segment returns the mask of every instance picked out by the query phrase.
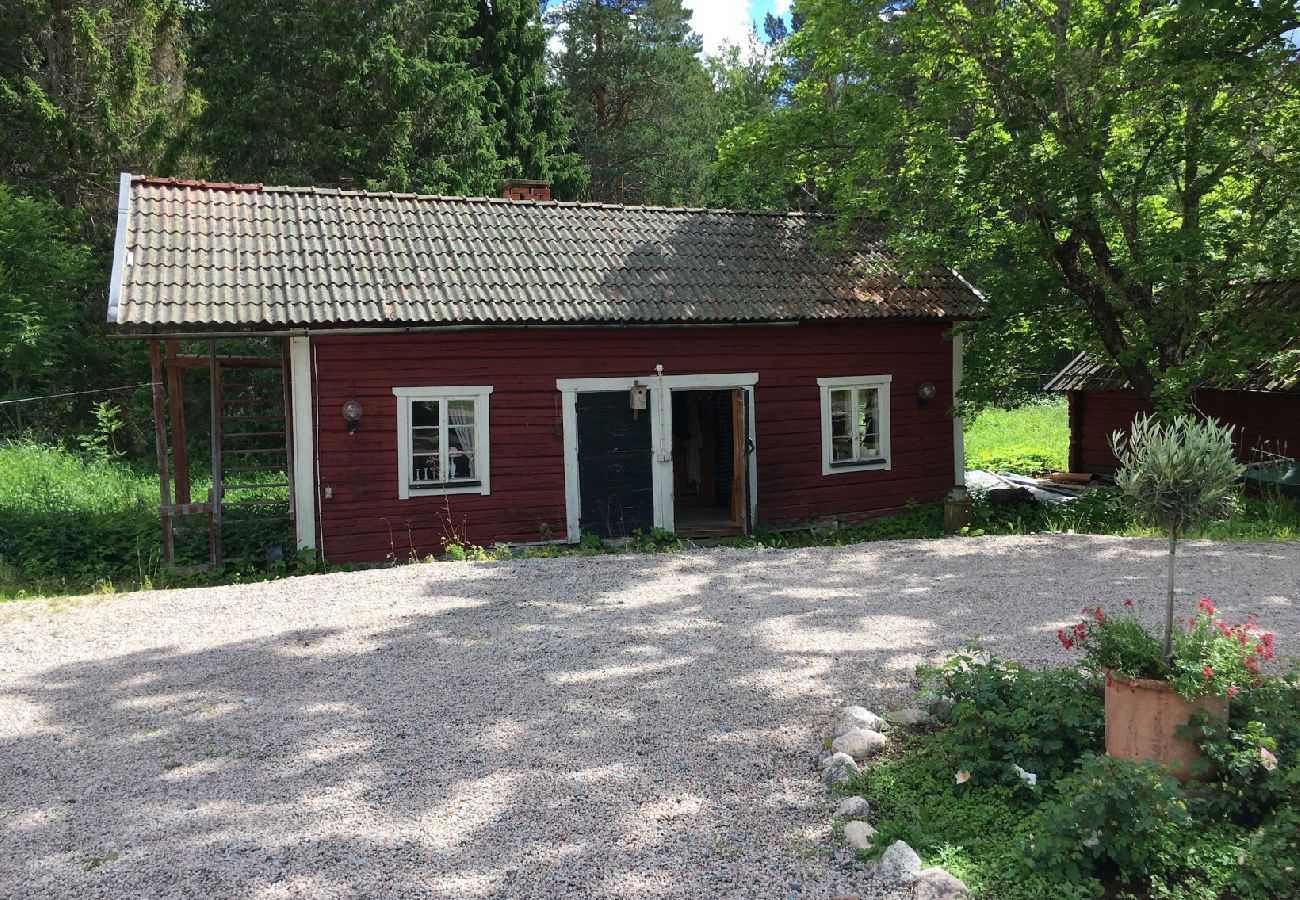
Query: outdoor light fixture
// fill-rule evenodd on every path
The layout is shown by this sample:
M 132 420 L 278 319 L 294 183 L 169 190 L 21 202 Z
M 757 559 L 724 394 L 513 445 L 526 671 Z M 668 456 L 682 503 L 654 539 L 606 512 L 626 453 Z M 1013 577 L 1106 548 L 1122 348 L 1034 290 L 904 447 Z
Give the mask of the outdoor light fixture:
M 363 412 L 362 406 L 355 398 L 344 403 L 342 407 L 342 415 L 350 434 L 355 433 Z
M 926 382 L 920 385 L 917 392 L 918 404 L 923 406 L 933 399 L 936 395 L 936 389 L 934 383 Z

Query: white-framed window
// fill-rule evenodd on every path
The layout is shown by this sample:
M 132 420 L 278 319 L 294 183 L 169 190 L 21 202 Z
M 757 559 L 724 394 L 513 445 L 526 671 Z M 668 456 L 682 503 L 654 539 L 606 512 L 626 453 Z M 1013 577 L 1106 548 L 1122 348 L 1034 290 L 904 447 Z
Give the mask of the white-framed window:
M 397 399 L 397 438 L 400 499 L 422 496 L 466 493 L 489 494 L 490 455 L 488 422 L 490 386 L 460 386 L 456 387 L 395 387 L 393 392 Z
M 890 468 L 890 375 L 872 375 L 825 378 L 820 378 L 823 464 L 823 475 L 846 471 Z

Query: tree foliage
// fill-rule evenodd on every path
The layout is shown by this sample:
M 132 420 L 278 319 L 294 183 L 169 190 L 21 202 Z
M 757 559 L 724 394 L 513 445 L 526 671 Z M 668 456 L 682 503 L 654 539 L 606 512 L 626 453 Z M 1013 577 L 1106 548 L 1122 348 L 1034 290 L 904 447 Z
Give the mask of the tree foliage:
M 98 243 L 104 243 L 116 202 L 118 170 L 148 168 L 158 161 L 193 102 L 185 86 L 184 44 L 180 0 L 83 0 L 79 2 L 49 2 L 45 0 L 5 0 L 0 31 L 0 179 L 25 193 L 55 198 L 65 209 L 83 209 L 86 232 Z
M 549 79 L 546 56 L 549 34 L 542 20 L 538 0 L 477 0 L 477 17 L 471 33 L 478 43 L 474 56 L 476 70 L 486 77 L 485 98 L 493 119 L 501 125 L 495 150 L 507 177 L 552 181 L 555 197 L 576 198 L 586 186 L 587 176 L 583 162 L 570 146 L 570 122 L 562 87 Z
M 324 0 L 208 0 L 193 10 L 193 84 L 203 96 L 203 108 L 191 127 L 187 149 L 197 156 L 200 169 L 218 180 L 306 185 L 349 184 L 368 189 L 460 193 L 495 193 L 502 171 L 495 147 L 503 128 L 492 119 L 485 95 L 488 79 L 474 70 L 471 57 L 478 40 L 471 35 L 477 6 L 469 0 L 366 0 L 350 4 Z
M 591 169 L 588 197 L 616 203 L 667 205 L 703 204 L 712 182 L 711 170 L 719 128 L 719 111 L 714 85 L 700 57 L 701 39 L 690 30 L 690 17 L 681 0 L 571 0 L 551 10 L 551 21 L 562 37 L 563 47 L 557 61 L 557 72 L 570 97 L 576 149 Z
M 1062 346 L 1110 355 L 1141 395 L 1169 408 L 1187 403 L 1193 387 L 1213 376 L 1239 374 L 1260 361 L 1238 313 L 1254 281 L 1294 275 L 1300 164 L 1300 73 L 1288 34 L 1298 23 L 1292 0 L 1153 2 L 1142 0 L 913 0 L 901 3 L 860 0 L 800 0 L 801 28 L 788 39 L 794 78 L 788 102 L 769 116 L 729 133 L 721 148 L 725 181 L 762 190 L 777 204 L 791 185 L 806 186 L 827 208 L 885 223 L 910 261 L 951 263 L 973 277 L 989 299 L 989 319 L 973 338 L 975 400 L 999 400 L 1026 370 L 1047 371 Z

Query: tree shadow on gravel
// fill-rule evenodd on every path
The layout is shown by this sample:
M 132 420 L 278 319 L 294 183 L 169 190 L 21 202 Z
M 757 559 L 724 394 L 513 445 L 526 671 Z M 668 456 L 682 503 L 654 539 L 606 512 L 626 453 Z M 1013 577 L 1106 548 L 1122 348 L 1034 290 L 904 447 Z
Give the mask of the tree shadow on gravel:
M 3 682 L 8 704 L 22 719 L 1 742 L 0 896 L 641 896 L 823 896 L 852 888 L 863 876 L 828 859 L 827 806 L 813 767 L 826 721 L 839 699 L 865 699 L 878 706 L 902 703 L 911 671 L 981 634 L 990 649 L 1034 663 L 1060 659 L 1052 635 L 1084 603 L 1158 591 L 1159 545 L 1141 559 L 1098 559 L 1097 596 L 1080 596 L 1077 575 L 1051 568 L 1034 541 L 1018 552 L 973 541 L 894 544 L 888 557 L 845 550 L 743 551 L 675 556 L 523 561 L 474 567 L 437 566 L 313 579 L 326 625 L 286 628 L 274 634 L 183 650 L 161 646 L 31 671 Z M 1234 561 L 1199 548 L 1186 560 L 1185 583 Z M 184 592 L 156 622 L 124 625 L 165 634 L 184 618 Z M 1282 608 L 1296 637 L 1295 597 Z M 1109 547 L 1084 543 L 1081 552 L 1106 555 Z

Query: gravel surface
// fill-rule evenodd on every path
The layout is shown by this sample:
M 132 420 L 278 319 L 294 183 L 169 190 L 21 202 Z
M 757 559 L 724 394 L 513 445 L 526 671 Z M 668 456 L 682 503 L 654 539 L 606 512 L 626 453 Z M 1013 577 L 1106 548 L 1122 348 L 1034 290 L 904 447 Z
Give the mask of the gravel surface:
M 1136 597 L 1152 614 L 1162 583 L 1164 544 L 1146 540 L 1043 536 L 884 543 L 800 551 L 740 550 L 409 567 L 285 580 L 267 584 L 0 605 L 0 897 L 796 897 L 875 892 L 862 868 L 836 852 L 829 826 L 834 808 L 813 767 L 832 713 L 845 700 L 883 711 L 906 702 L 910 672 L 979 634 L 991 650 L 1035 664 L 1065 659 L 1053 636 L 1086 603 Z M 1187 602 L 1208 594 L 1233 618 L 1252 612 L 1277 634 L 1280 653 L 1300 653 L 1300 545 L 1195 544 L 1180 557 Z

